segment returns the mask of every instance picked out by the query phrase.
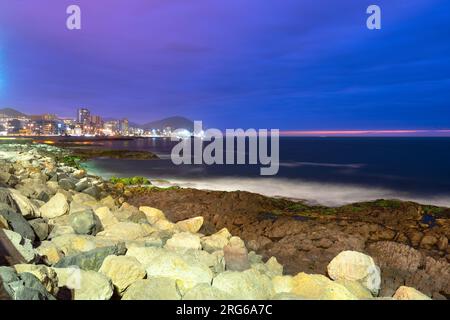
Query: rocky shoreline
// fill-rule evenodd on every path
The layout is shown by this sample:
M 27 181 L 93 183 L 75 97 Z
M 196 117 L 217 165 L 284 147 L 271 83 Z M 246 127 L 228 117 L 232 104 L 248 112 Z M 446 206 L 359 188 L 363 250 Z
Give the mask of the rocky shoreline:
M 414 299 L 447 298 L 449 293 L 448 244 L 448 219 L 445 210 L 436 209 L 432 222 L 420 220 L 422 236 L 409 236 L 409 228 L 397 230 L 403 217 L 395 215 L 391 220 L 383 209 L 368 215 L 363 210 L 340 211 L 326 212 L 296 203 L 243 193 L 204 193 L 195 190 L 124 187 L 91 175 L 65 161 L 68 152 L 55 146 L 5 144 L 0 146 L 0 229 L 24 260 L 19 263 L 10 263 L 12 253 L 0 246 L 5 261 L 0 268 L 0 297 L 16 300 L 45 300 L 62 299 L 85 300 L 150 300 L 169 299 L 173 300 L 242 299 L 246 300 L 291 299 L 295 300 L 316 299 L 356 300 L 361 299 Z M 407 205 L 407 225 L 415 223 L 419 214 L 423 219 L 423 207 L 413 209 Z M 420 292 L 408 284 L 427 282 L 431 292 Z M 371 239 L 357 238 L 353 230 L 358 228 Z M 238 204 L 245 201 L 255 201 L 252 210 Z M 412 240 L 419 241 L 418 250 L 404 243 Z M 290 261 L 300 250 L 308 253 Z M 375 259 L 367 255 L 369 246 Z M 432 232 L 424 231 L 426 223 Z M 397 235 L 401 230 L 405 238 Z

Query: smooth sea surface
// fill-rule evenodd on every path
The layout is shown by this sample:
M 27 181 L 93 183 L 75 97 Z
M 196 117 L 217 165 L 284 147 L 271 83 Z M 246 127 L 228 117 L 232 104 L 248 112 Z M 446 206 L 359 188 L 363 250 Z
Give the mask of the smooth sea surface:
M 164 138 L 149 138 L 126 141 L 101 141 L 103 148 L 152 151 L 159 156 L 161 160 L 123 160 L 97 159 L 86 163 L 89 170 L 106 178 L 113 176 L 125 177 L 130 176 L 144 176 L 150 179 L 165 179 L 176 185 L 202 189 L 231 191 L 242 190 L 254 192 L 270 196 L 277 196 L 305 200 L 309 202 L 333 206 L 362 201 L 381 199 L 398 199 L 415 201 L 426 204 L 434 204 L 450 207 L 450 138 L 370 138 L 316 138 L 282 137 L 280 141 L 280 169 L 276 176 L 266 177 L 260 176 L 260 165 L 174 165 L 170 158 L 171 149 L 176 143 Z

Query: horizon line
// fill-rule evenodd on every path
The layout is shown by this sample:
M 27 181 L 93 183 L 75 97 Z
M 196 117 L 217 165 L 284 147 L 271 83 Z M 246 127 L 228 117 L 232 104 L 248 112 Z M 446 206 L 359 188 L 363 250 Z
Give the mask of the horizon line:
M 406 137 L 410 136 L 419 137 L 450 137 L 450 129 L 399 129 L 397 130 L 280 130 L 280 136 L 319 136 L 317 137 L 326 136 L 352 136 L 356 137 L 361 136 L 381 136 L 386 137 L 393 136 L 395 137 L 402 136 Z

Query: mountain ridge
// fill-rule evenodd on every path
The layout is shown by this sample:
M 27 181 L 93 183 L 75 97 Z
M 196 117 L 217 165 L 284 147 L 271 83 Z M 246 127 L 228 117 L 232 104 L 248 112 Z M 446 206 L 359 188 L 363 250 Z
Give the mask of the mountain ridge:
M 27 115 L 19 111 L 12 108 L 3 108 L 1 109 L 0 110 L 0 117 L 27 117 Z

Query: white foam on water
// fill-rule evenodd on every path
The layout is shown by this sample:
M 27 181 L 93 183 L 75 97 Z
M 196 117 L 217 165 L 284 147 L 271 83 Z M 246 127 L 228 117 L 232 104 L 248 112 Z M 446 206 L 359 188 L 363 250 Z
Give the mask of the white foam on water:
M 236 191 L 238 190 L 252 192 L 271 197 L 281 197 L 306 201 L 312 204 L 319 204 L 327 206 L 338 206 L 358 202 L 370 201 L 380 199 L 396 199 L 434 205 L 450 207 L 450 196 L 438 196 L 428 197 L 410 194 L 405 192 L 383 188 L 333 183 L 325 183 L 286 179 L 262 178 L 212 178 L 210 179 L 195 180 L 187 179 L 169 179 L 172 184 L 187 188 L 193 188 L 205 190 L 222 191 Z

